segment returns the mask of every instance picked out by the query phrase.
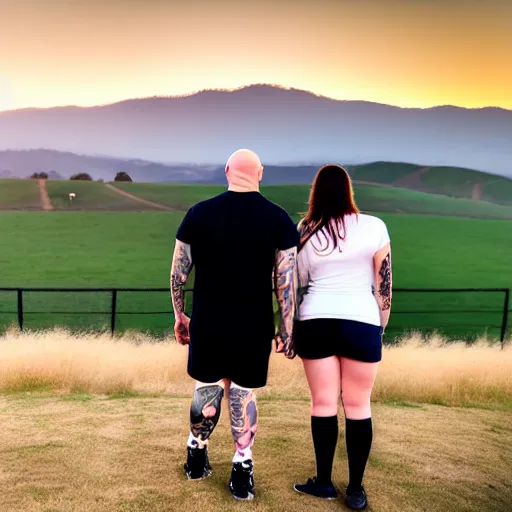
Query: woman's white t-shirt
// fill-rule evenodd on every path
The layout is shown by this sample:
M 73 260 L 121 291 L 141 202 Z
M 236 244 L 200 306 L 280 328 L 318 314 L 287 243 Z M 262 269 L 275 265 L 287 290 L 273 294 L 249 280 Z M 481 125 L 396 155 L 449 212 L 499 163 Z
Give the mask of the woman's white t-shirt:
M 338 238 L 338 247 L 333 250 L 333 243 L 326 228 L 311 237 L 298 255 L 298 265 L 300 286 L 308 288 L 299 309 L 299 320 L 330 318 L 353 320 L 379 326 L 381 324 L 378 304 L 373 292 L 375 285 L 375 275 L 373 259 L 376 252 L 390 242 L 388 231 L 384 222 L 379 218 L 364 214 L 345 215 L 345 228 L 344 239 Z

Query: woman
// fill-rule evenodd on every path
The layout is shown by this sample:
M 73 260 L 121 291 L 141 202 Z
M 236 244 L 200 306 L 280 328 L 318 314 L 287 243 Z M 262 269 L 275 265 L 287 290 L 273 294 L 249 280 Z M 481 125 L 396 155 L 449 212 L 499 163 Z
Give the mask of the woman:
M 298 257 L 299 279 L 299 311 L 295 329 L 295 347 L 303 362 L 311 394 L 311 427 L 316 459 L 317 475 L 305 484 L 295 484 L 296 491 L 321 498 L 334 499 L 337 495 L 331 479 L 332 467 L 338 436 L 338 407 L 340 393 L 346 419 L 346 440 L 349 470 L 349 482 L 346 492 L 345 504 L 356 511 L 366 508 L 367 500 L 362 481 L 372 442 L 372 427 L 370 398 L 382 352 L 382 335 L 390 317 L 392 279 L 390 239 L 384 222 L 376 217 L 360 214 L 354 201 L 351 181 L 345 169 L 337 165 L 326 165 L 318 171 L 311 190 L 308 213 L 299 223 L 301 238 Z

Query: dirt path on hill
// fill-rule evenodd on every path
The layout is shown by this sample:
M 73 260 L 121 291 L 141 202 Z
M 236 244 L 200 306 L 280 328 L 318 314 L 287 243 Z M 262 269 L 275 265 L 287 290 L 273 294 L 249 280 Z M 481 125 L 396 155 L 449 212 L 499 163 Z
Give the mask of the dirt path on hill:
M 141 198 L 133 195 L 125 191 L 114 186 L 109 184 L 105 184 L 106 187 L 115 192 L 128 198 L 133 200 L 153 207 L 159 209 L 169 211 L 177 211 L 177 210 L 161 204 Z
M 475 200 L 481 200 L 483 195 L 483 184 L 481 183 L 476 183 L 473 188 L 472 193 L 472 199 Z
M 421 180 L 421 176 L 431 168 L 425 167 L 417 170 L 408 175 L 393 182 L 392 186 L 400 188 L 404 188 L 409 189 L 420 191 L 426 191 L 427 189 Z
M 41 206 L 44 211 L 50 211 L 54 210 L 54 208 L 49 197 L 47 189 L 47 183 L 45 179 L 41 179 L 37 181 L 39 182 L 40 196 Z

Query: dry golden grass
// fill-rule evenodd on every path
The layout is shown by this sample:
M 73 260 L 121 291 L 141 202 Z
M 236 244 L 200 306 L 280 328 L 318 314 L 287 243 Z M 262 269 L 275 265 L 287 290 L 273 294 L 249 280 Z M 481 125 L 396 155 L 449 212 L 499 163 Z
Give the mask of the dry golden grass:
M 259 393 L 259 431 L 255 448 L 257 499 L 253 503 L 235 503 L 226 489 L 233 447 L 225 413 L 209 445 L 214 475 L 204 482 L 188 482 L 183 475 L 184 444 L 188 434 L 189 397 L 194 385 L 185 373 L 186 349 L 169 340 L 160 343 L 136 333 L 112 340 L 109 336 L 75 335 L 59 330 L 35 334 L 21 334 L 14 330 L 0 338 L 0 420 L 3 429 L 0 438 L 0 512 L 152 512 L 201 510 L 208 511 L 297 511 L 344 510 L 340 501 L 327 503 L 293 493 L 292 484 L 314 475 L 314 456 L 310 437 L 308 391 L 300 361 L 273 355 L 268 386 Z M 448 512 L 492 510 L 496 512 L 509 512 L 512 508 L 512 381 L 512 350 L 489 345 L 485 340 L 470 348 L 460 344 L 445 346 L 442 340 L 432 339 L 429 345 L 413 335 L 399 347 L 386 348 L 374 395 L 374 443 L 365 482 L 370 498 L 370 510 L 376 512 Z M 335 482 L 342 491 L 347 481 L 346 454 L 341 436 L 335 463 Z M 430 404 L 462 405 L 474 408 L 444 407 Z
M 191 382 L 186 373 L 187 348 L 178 345 L 172 340 L 156 341 L 141 334 L 133 333 L 113 339 L 108 335 L 84 334 L 78 337 L 62 330 L 25 334 L 12 330 L 0 338 L 0 392 L 47 390 L 66 392 L 86 392 L 96 394 L 139 394 L 187 396 L 191 389 Z M 462 343 L 445 344 L 441 338 L 432 338 L 427 344 L 418 336 L 412 335 L 398 346 L 385 349 L 373 396 L 374 401 L 400 403 L 406 402 L 458 406 L 470 406 L 512 409 L 512 348 L 509 344 L 502 352 L 497 344 L 492 345 L 485 339 L 470 347 Z M 269 397 L 293 399 L 307 399 L 309 394 L 300 359 L 290 361 L 279 355 L 272 355 L 268 386 L 259 395 Z

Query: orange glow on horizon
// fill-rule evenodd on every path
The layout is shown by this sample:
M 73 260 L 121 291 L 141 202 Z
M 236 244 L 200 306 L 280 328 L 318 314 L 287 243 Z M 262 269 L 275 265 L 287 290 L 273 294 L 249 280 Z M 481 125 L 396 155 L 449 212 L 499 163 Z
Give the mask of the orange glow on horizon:
M 512 109 L 512 29 L 512 1 L 496 0 L 462 3 L 454 0 L 421 2 L 406 0 L 360 0 L 317 0 L 313 5 L 305 0 L 275 2 L 262 0 L 244 9 L 236 1 L 214 2 L 191 0 L 183 5 L 158 0 L 128 1 L 108 0 L 95 4 L 80 0 L 53 0 L 49 2 L 3 0 L 0 4 L 0 110 L 68 105 L 92 106 L 140 97 L 184 95 L 207 89 L 233 89 L 256 83 L 269 83 L 306 90 L 337 99 L 369 101 L 407 107 L 426 107 L 449 104 L 472 108 L 495 106 Z

